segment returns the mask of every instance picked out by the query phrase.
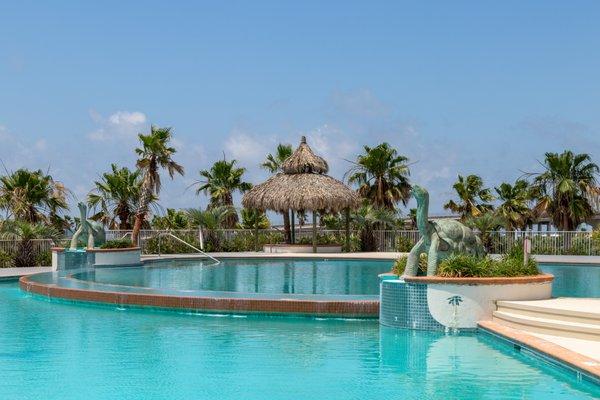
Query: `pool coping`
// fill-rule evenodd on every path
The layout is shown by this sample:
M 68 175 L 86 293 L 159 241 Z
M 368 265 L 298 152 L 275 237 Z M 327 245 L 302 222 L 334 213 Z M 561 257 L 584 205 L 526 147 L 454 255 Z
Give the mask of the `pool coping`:
M 556 344 L 532 335 L 520 330 L 502 325 L 492 321 L 478 321 L 478 329 L 495 337 L 500 340 L 507 341 L 518 347 L 523 347 L 535 354 L 541 356 L 544 360 L 560 367 L 567 368 L 586 377 L 590 382 L 600 385 L 600 362 L 591 358 Z
M 434 284 L 461 285 L 505 285 L 518 284 L 541 283 L 549 282 L 553 281 L 554 276 L 550 274 L 536 274 L 538 275 L 507 277 L 454 277 L 432 276 L 403 276 L 404 281 L 411 283 Z

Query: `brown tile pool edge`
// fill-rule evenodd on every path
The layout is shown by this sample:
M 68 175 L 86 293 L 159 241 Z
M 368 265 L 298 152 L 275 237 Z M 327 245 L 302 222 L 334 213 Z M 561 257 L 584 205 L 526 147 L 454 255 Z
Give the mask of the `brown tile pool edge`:
M 477 326 L 481 329 L 501 338 L 503 338 L 518 345 L 528 348 L 560 364 L 568 366 L 578 372 L 588 376 L 593 381 L 600 384 L 600 362 L 556 344 L 511 327 L 504 326 L 492 321 L 479 321 Z
M 119 306 L 129 306 L 151 307 L 189 311 L 244 313 L 257 313 L 291 315 L 309 315 L 319 317 L 376 318 L 379 313 L 379 300 L 331 300 L 281 299 L 240 298 L 198 297 L 118 292 L 98 291 L 59 287 L 53 284 L 44 284 L 32 281 L 26 276 L 19 278 L 19 285 L 22 290 L 48 297 L 86 302 L 112 304 Z
M 554 276 L 550 274 L 537 274 L 539 275 L 511 277 L 455 277 L 427 276 L 403 277 L 405 282 L 416 283 L 441 284 L 468 285 L 501 285 L 518 284 L 541 283 L 553 281 Z

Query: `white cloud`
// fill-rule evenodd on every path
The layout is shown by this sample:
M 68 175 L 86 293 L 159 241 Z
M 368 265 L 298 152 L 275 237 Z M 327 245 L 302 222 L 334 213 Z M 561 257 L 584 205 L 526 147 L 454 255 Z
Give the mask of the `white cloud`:
M 360 150 L 358 143 L 347 135 L 340 129 L 334 126 L 328 124 L 324 124 L 306 133 L 308 143 L 312 148 L 314 152 L 328 161 L 330 168 L 330 175 L 341 178 L 350 165 L 344 160 L 353 160 Z
M 145 126 L 147 119 L 144 113 L 137 111 L 130 112 L 128 111 L 118 111 L 105 118 L 95 110 L 90 110 L 90 117 L 99 127 L 88 134 L 88 138 L 93 141 L 108 141 L 116 138 L 120 139 L 130 137 L 135 137 Z
M 225 146 L 226 154 L 232 158 L 236 159 L 241 162 L 246 163 L 258 164 L 265 156 L 269 151 L 268 143 L 270 140 L 260 136 L 254 135 L 235 129 L 232 132 L 225 142 Z
M 127 124 L 133 125 L 142 124 L 146 122 L 146 117 L 144 113 L 138 112 L 117 111 L 117 112 L 109 116 L 108 120 L 111 124 L 118 125 L 129 125 Z

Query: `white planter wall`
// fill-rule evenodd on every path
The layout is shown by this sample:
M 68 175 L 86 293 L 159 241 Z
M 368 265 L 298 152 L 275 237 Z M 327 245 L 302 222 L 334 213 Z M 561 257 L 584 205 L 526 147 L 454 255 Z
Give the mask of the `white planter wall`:
M 429 310 L 433 318 L 441 324 L 447 327 L 468 328 L 476 328 L 478 320 L 492 320 L 492 312 L 496 309 L 495 300 L 538 300 L 551 298 L 552 282 L 543 282 L 539 283 L 512 284 L 500 285 L 465 285 L 427 284 L 427 301 Z M 462 300 L 456 308 L 456 315 L 454 311 L 455 307 L 449 303 L 452 296 L 459 296 Z
M 125 250 L 121 249 L 115 249 L 114 251 L 106 250 L 97 251 L 93 251 L 95 258 L 94 266 L 128 265 L 137 264 L 141 263 L 141 250 L 138 248 L 134 249 L 129 249 Z

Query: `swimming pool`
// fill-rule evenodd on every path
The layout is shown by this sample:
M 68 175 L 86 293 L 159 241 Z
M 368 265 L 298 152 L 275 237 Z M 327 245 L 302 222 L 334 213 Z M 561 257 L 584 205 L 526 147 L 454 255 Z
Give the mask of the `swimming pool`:
M 418 332 L 381 328 L 376 321 L 360 320 L 295 318 L 258 315 L 210 315 L 117 308 L 113 305 L 100 307 L 41 300 L 19 290 L 15 283 L 1 283 L 0 289 L 0 399 L 145 399 L 303 399 L 457 399 L 461 398 L 546 399 L 591 399 L 600 396 L 600 388 L 587 381 L 578 382 L 574 376 L 484 334 L 449 336 L 434 332 Z
M 540 263 L 539 267 L 543 272 L 552 274 L 555 278 L 553 282 L 553 288 L 552 293 L 553 297 L 600 297 L 600 265 L 582 264 L 548 264 Z
M 287 294 L 340 296 L 349 295 L 379 296 L 379 274 L 390 271 L 394 261 L 386 260 L 323 259 L 277 259 L 235 258 L 224 259 L 217 265 L 210 261 L 195 259 L 179 259 L 149 262 L 140 267 L 104 268 L 74 274 L 73 278 L 93 283 L 152 288 L 160 290 L 172 290 L 198 292 L 210 291 L 255 294 Z

